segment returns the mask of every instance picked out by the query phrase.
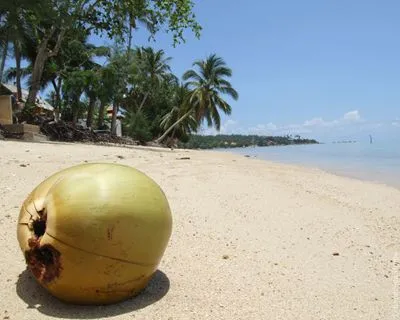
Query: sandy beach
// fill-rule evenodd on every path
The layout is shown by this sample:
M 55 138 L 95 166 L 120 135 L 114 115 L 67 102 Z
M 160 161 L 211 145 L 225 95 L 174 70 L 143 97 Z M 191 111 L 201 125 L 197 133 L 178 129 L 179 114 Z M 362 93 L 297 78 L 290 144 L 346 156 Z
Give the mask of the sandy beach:
M 0 319 L 164 319 L 168 320 L 189 319 L 400 319 L 400 190 L 387 186 L 336 176 L 319 170 L 278 164 L 226 153 L 144 148 L 129 148 L 71 144 L 31 143 L 0 141 L 0 235 L 3 249 L 0 259 Z M 114 162 L 133 166 L 146 173 L 163 188 L 171 205 L 174 220 L 172 237 L 158 271 L 148 288 L 139 297 L 117 304 L 104 307 L 75 306 L 62 303 L 40 288 L 25 267 L 25 263 L 16 239 L 16 224 L 20 206 L 30 191 L 45 178 L 59 170 L 82 162 Z

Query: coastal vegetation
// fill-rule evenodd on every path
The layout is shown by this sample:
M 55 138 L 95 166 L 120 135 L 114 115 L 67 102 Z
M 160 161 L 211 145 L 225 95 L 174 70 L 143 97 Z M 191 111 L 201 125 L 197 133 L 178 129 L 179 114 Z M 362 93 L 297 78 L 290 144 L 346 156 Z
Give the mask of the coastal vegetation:
M 289 135 L 283 136 L 269 136 L 245 135 L 231 134 L 233 135 L 191 135 L 186 143 L 179 142 L 179 147 L 191 149 L 201 149 L 224 148 L 234 148 L 258 146 L 263 146 L 261 147 L 270 146 L 294 145 L 305 144 L 318 144 L 318 140 L 302 138 L 298 135 L 294 136 Z
M 221 114 L 230 115 L 233 107 L 226 100 L 235 101 L 240 97 L 230 81 L 233 73 L 223 58 L 214 53 L 200 59 L 194 58 L 194 62 L 183 75 L 175 75 L 171 68 L 171 58 L 161 49 L 157 50 L 150 46 L 135 46 L 135 32 L 146 31 L 154 41 L 158 32 L 165 31 L 172 35 L 172 45 L 176 46 L 184 41 L 183 32 L 190 29 L 196 37 L 200 36 L 201 28 L 193 12 L 192 0 L 124 0 L 112 1 L 78 0 L 17 0 L 0 3 L 0 82 L 14 82 L 16 89 L 16 102 L 20 107 L 15 110 L 17 122 L 41 125 L 42 132 L 54 139 L 72 141 L 90 139 L 98 141 L 96 137 L 100 132 L 114 138 L 117 134 L 117 123 L 121 122 L 122 134 L 139 143 L 153 143 L 190 148 L 220 148 L 250 146 L 284 145 L 317 142 L 297 137 L 268 137 L 233 135 L 203 136 L 197 135 L 203 125 L 221 129 Z M 39 91 L 47 92 L 47 100 L 54 108 L 54 114 L 34 114 L 34 105 Z M 93 36 L 98 36 L 112 40 L 110 46 L 99 46 L 92 42 Z M 27 83 L 29 93 L 26 99 L 22 99 L 23 82 Z M 5 70 L 6 59 L 14 62 L 12 67 Z
M 63 0 L 20 0 L 2 3 L 0 7 L 1 81 L 14 82 L 17 88 L 16 100 L 22 107 L 17 119 L 21 122 L 34 123 L 38 119 L 31 114 L 39 91 L 44 90 L 48 93 L 47 100 L 55 109 L 53 122 L 69 124 L 63 128 L 78 127 L 83 124 L 89 130 L 93 131 L 110 129 L 110 135 L 116 135 L 117 118 L 122 121 L 123 134 L 141 142 L 154 141 L 165 144 L 189 140 L 189 135 L 197 132 L 204 122 L 219 129 L 221 120 L 220 113 L 230 114 L 232 108 L 225 99 L 225 95 L 238 100 L 238 94 L 229 81 L 232 73 L 223 58 L 213 53 L 203 59 L 195 60 L 192 67 L 180 77 L 171 71 L 171 59 L 163 49 L 156 50 L 150 46 L 134 46 L 134 34 L 138 29 L 147 30 L 153 40 L 159 31 L 166 31 L 172 35 L 172 45 L 177 45 L 184 41 L 184 31 L 189 29 L 199 38 L 201 29 L 193 12 L 193 3 L 189 0 L 146 0 L 104 1 L 82 0 L 77 1 Z M 111 46 L 98 46 L 89 41 L 94 34 L 113 40 Z M 29 94 L 26 101 L 22 101 L 22 85 L 25 80 L 29 88 Z M 7 59 L 14 60 L 14 67 L 3 70 Z M 112 117 L 108 117 L 110 108 Z

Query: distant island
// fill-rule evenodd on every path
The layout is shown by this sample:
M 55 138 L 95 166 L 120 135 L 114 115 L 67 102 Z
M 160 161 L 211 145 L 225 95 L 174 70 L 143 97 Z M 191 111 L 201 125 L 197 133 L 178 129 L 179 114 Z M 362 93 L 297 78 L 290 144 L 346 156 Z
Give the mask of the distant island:
M 256 146 L 276 146 L 289 145 L 312 144 L 319 144 L 319 142 L 313 139 L 307 139 L 303 138 L 298 135 L 294 136 L 289 135 L 283 136 L 265 136 L 232 134 L 234 135 L 190 135 L 187 141 L 178 143 L 178 148 L 195 149 L 203 149 L 226 148 L 236 148 Z

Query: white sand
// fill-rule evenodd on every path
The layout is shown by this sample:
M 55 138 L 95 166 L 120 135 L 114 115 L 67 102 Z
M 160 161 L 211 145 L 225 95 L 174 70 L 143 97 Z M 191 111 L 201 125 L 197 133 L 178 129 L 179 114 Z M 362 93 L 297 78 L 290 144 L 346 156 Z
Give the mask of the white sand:
M 335 176 L 322 171 L 271 163 L 223 153 L 193 151 L 106 147 L 88 145 L 40 144 L 7 141 L 0 143 L 0 233 L 2 248 L 0 262 L 0 319 L 47 319 L 54 318 L 77 319 L 344 319 L 400 319 L 400 190 L 391 187 Z M 58 170 L 86 161 L 93 162 L 115 162 L 131 165 L 145 172 L 159 183 L 169 199 L 174 218 L 173 235 L 160 267 L 160 271 L 145 292 L 136 298 L 108 307 L 87 307 L 68 305 L 60 302 L 41 289 L 25 269 L 25 263 L 16 239 L 16 224 L 20 205 L 30 191 L 45 178 Z M 176 160 L 181 157 L 190 157 L 190 160 Z

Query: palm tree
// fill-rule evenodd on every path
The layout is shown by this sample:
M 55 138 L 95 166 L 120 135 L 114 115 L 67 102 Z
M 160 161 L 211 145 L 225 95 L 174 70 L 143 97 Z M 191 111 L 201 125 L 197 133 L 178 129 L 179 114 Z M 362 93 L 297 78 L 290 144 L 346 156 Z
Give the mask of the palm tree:
M 134 62 L 137 69 L 135 82 L 139 84 L 138 89 L 143 92 L 143 97 L 141 102 L 138 108 L 138 112 L 140 112 L 144 106 L 152 91 L 164 81 L 169 80 L 171 74 L 171 70 L 169 64 L 171 58 L 165 56 L 165 52 L 162 50 L 154 51 L 154 49 L 150 47 L 144 48 L 137 48 L 135 54 Z
M 170 111 L 161 118 L 160 126 L 163 130 L 167 130 L 170 127 L 179 119 L 185 114 L 189 111 L 188 108 L 189 104 L 187 102 L 190 92 L 185 84 L 184 85 L 176 86 L 175 91 L 172 98 L 173 102 Z M 198 127 L 198 123 L 195 118 L 194 112 L 191 112 L 187 117 L 172 129 L 170 136 L 172 139 L 176 137 L 182 137 L 187 135 L 188 133 L 197 131 Z
M 0 74 L 0 83 L 3 81 L 5 62 L 7 58 L 9 47 L 9 36 L 8 34 L 9 32 L 6 24 L 3 23 L 0 27 L 0 45 L 1 49 Z M 0 20 L 4 19 L 5 18 L 5 14 L 4 13 L 0 13 Z
M 15 69 L 15 75 L 17 91 L 17 100 L 21 101 L 22 96 L 21 79 L 21 62 L 23 57 L 23 53 L 26 45 L 30 43 L 30 37 L 32 37 L 32 25 L 30 24 L 30 20 L 26 18 L 26 12 L 20 8 L 16 6 L 10 6 L 10 8 L 2 12 L 2 16 L 3 22 L 2 29 L 5 33 L 3 41 L 3 54 L 7 55 L 8 46 L 8 42 L 12 43 L 13 47 L 16 68 Z
M 88 83 L 85 87 L 85 94 L 89 97 L 88 126 L 91 126 L 94 104 L 96 98 L 93 91 L 97 73 L 100 67 L 94 60 L 95 57 L 109 56 L 109 48 L 100 46 L 100 48 L 92 44 L 88 43 L 88 35 L 78 29 L 72 29 L 65 35 L 60 52 L 57 56 L 49 58 L 44 65 L 40 82 L 40 90 L 44 89 L 51 84 L 55 93 L 54 100 L 55 114 L 58 121 L 61 110 L 62 82 L 68 78 L 69 74 L 78 70 L 83 72 L 86 71 L 93 71 L 91 75 L 89 72 L 84 73 Z M 32 84 L 32 73 L 37 54 L 37 49 L 39 45 L 37 37 L 25 38 L 22 52 L 23 56 L 29 63 L 25 68 L 20 68 L 19 74 L 21 78 L 26 78 L 29 86 Z M 6 73 L 6 79 L 11 80 L 16 79 L 18 68 L 9 68 Z
M 227 95 L 236 101 L 238 98 L 238 94 L 226 77 L 232 77 L 232 70 L 228 68 L 223 59 L 213 53 L 204 60 L 198 60 L 193 63 L 193 66 L 197 67 L 198 71 L 191 69 L 184 73 L 183 78 L 187 82 L 186 84 L 191 91 L 187 102 L 190 106 L 187 112 L 182 116 L 165 131 L 163 135 L 155 141 L 160 142 L 181 122 L 188 116 L 193 115 L 199 124 L 206 119 L 208 126 L 215 125 L 216 129 L 220 130 L 221 120 L 219 110 L 228 115 L 231 113 L 231 106 L 220 95 Z

